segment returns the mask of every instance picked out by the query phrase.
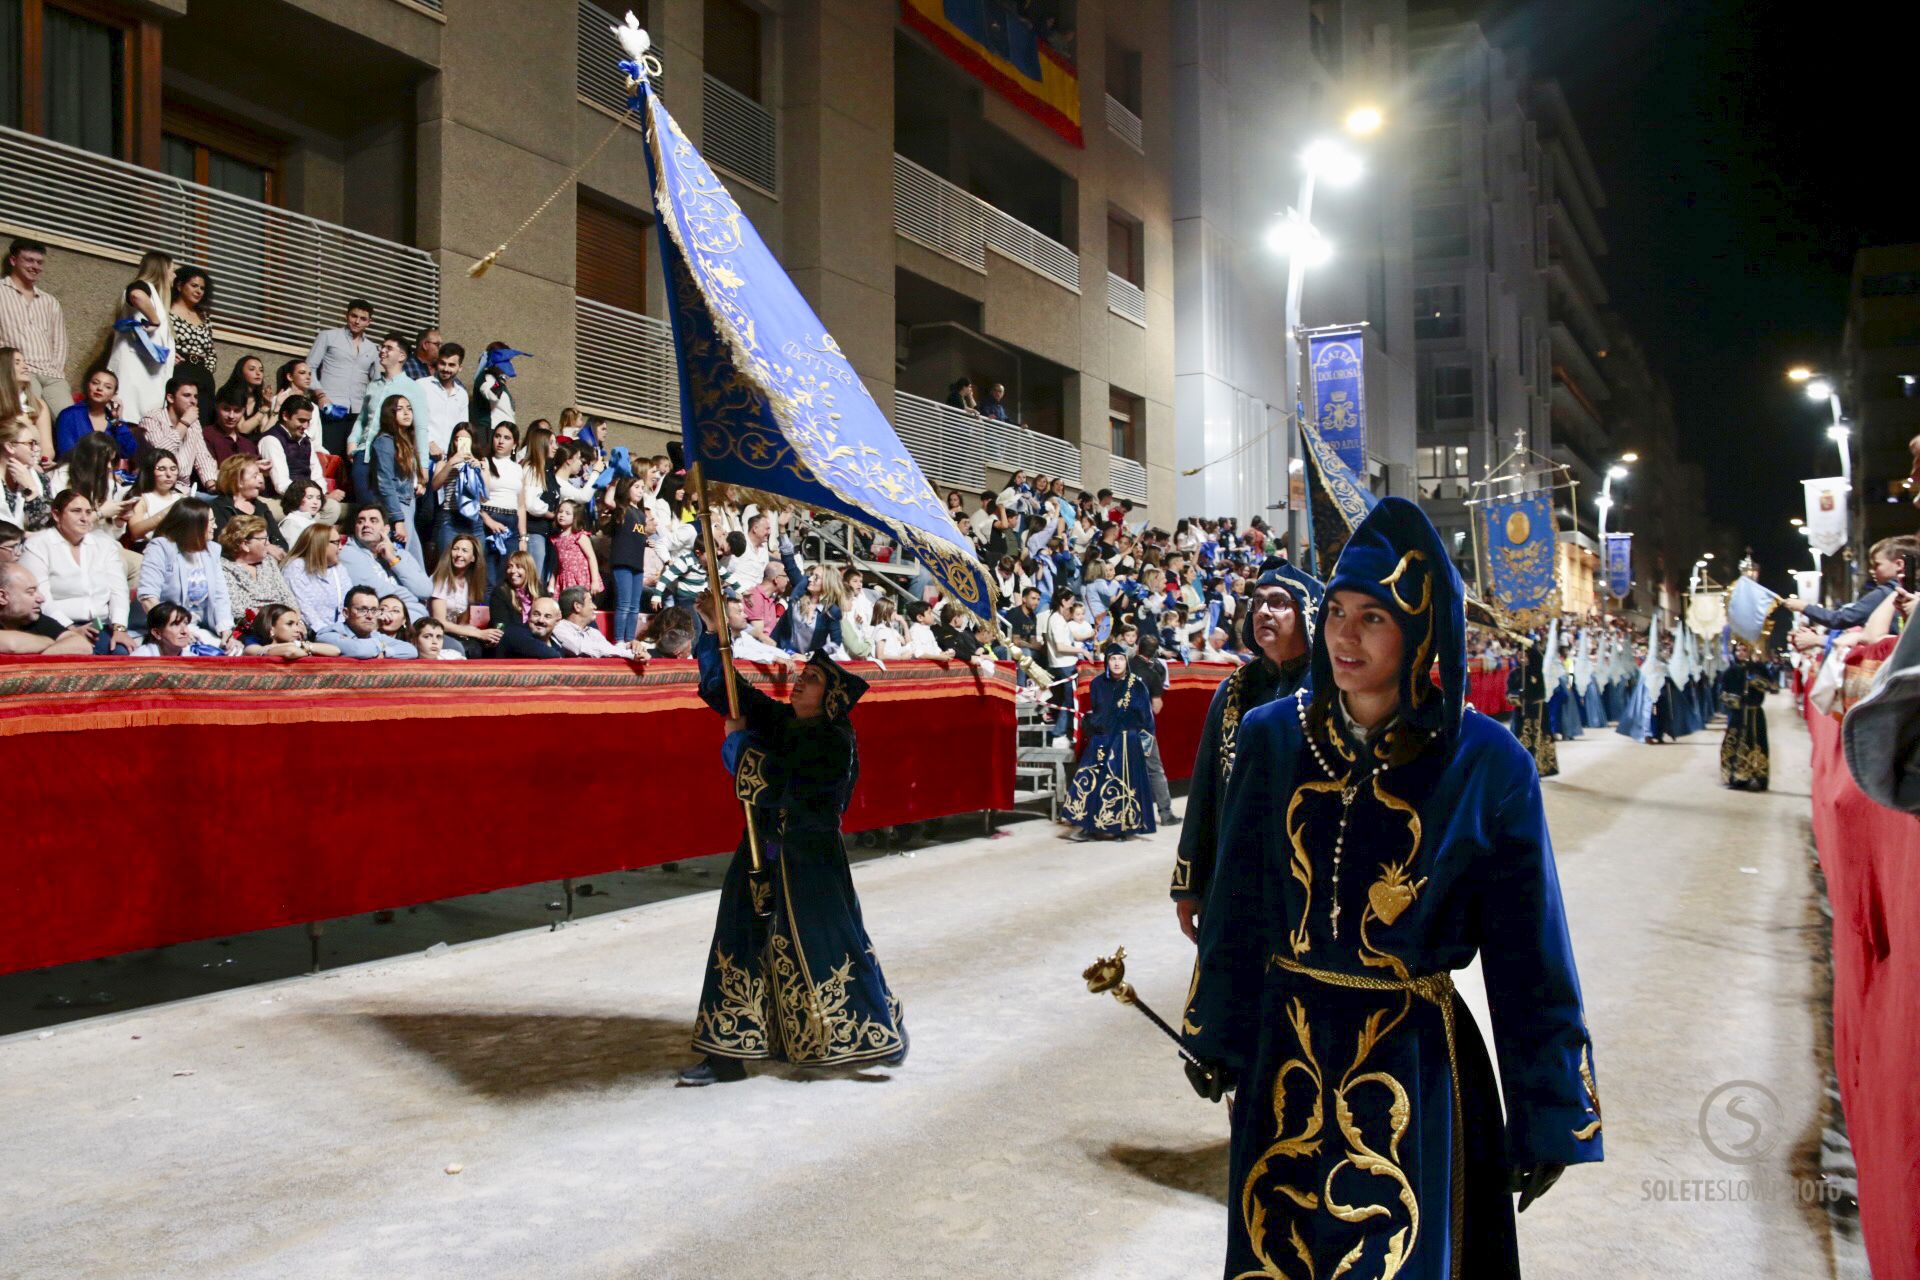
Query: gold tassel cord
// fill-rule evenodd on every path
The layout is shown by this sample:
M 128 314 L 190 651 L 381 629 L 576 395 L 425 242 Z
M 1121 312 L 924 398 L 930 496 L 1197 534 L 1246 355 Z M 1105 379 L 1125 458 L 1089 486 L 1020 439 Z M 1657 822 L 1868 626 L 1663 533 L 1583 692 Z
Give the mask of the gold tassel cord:
M 620 132 L 634 117 L 634 108 L 629 106 L 595 147 L 512 233 L 500 245 L 470 266 L 466 273 L 473 278 L 483 277 L 486 272 L 533 223 L 541 217 L 564 192 L 577 182 L 580 176 Z

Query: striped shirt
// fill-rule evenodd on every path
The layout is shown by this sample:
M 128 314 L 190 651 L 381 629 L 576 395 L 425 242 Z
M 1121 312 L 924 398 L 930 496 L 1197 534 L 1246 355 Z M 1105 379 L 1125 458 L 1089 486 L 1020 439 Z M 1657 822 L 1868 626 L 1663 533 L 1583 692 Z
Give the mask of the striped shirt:
M 139 431 L 149 445 L 173 452 L 183 481 L 196 484 L 204 491 L 213 492 L 218 473 L 218 465 L 205 441 L 203 430 L 197 421 L 184 427 L 176 425 L 164 407 L 143 418 L 139 424 Z
M 36 290 L 30 295 L 23 291 L 11 274 L 0 278 L 0 345 L 19 349 L 29 372 L 43 377 L 64 380 L 68 351 L 68 344 L 61 307 L 56 298 L 43 290 Z

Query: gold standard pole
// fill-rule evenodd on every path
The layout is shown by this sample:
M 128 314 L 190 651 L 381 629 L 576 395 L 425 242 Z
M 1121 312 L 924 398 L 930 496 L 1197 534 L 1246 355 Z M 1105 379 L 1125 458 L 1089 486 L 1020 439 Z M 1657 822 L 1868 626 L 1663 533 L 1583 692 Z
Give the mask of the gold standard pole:
M 707 491 L 701 467 L 697 462 L 691 468 L 691 480 L 698 510 L 704 559 L 709 579 L 710 602 L 716 622 L 716 636 L 720 651 L 729 717 L 738 718 L 741 714 L 724 593 L 721 584 Z M 750 874 L 756 878 L 765 877 L 765 868 L 751 802 L 741 797 L 748 845 Z M 763 895 L 757 892 L 753 895 L 757 907 Z

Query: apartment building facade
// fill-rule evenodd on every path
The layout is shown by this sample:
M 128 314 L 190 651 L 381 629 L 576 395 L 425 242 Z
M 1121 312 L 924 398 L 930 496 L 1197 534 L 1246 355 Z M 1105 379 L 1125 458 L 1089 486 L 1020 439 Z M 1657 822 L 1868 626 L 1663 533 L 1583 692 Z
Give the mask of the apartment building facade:
M 1546 455 L 1552 452 L 1548 221 L 1540 195 L 1543 163 L 1539 135 L 1528 113 L 1529 84 L 1524 59 L 1489 43 L 1478 25 L 1453 21 L 1450 15 L 1420 13 L 1412 26 L 1414 126 L 1412 241 L 1418 388 L 1418 478 L 1422 500 L 1465 575 L 1473 578 L 1475 553 L 1467 503 L 1473 484 L 1519 448 Z
M 1383 108 L 1388 122 L 1379 136 L 1352 144 L 1365 155 L 1365 177 L 1345 192 L 1319 185 L 1312 220 L 1334 246 L 1333 258 L 1307 273 L 1301 311 L 1302 328 L 1366 323 L 1367 466 L 1373 491 L 1413 496 L 1414 396 L 1409 161 L 1414 146 L 1402 108 L 1408 66 L 1405 0 L 1197 0 L 1176 9 L 1174 239 L 1178 325 L 1175 346 L 1180 511 L 1190 514 L 1264 516 L 1283 528 L 1298 440 L 1287 416 L 1285 296 L 1289 263 L 1267 244 L 1268 233 L 1300 196 L 1300 154 L 1317 136 L 1339 136 L 1343 114 L 1362 102 Z
M 1883 537 L 1912 534 L 1915 525 L 1912 440 L 1920 436 L 1920 243 L 1869 247 L 1856 253 L 1851 277 L 1839 383 L 1843 414 L 1850 427 L 1855 469 L 1854 487 L 1856 539 L 1863 549 Z M 1831 446 L 1822 446 L 1822 466 L 1837 466 L 1837 455 Z
M 0 162 L 20 197 L 0 208 L 0 227 L 55 247 L 43 284 L 63 299 L 72 337 L 74 379 L 103 354 L 118 298 L 142 249 L 161 248 L 213 272 L 222 372 L 247 351 L 276 363 L 299 355 L 354 295 L 374 301 L 376 332 L 435 324 L 472 351 L 495 339 L 530 353 L 514 386 L 523 417 L 552 417 L 571 404 L 610 421 L 614 440 L 654 450 L 679 426 L 678 401 L 640 129 L 625 112 L 609 9 L 578 0 L 0 0 L 0 47 L 9 80 L 0 96 Z M 633 5 L 662 59 L 661 94 L 817 310 L 938 486 L 975 492 L 1020 467 L 1134 497 L 1165 524 L 1174 518 L 1171 5 L 1165 0 L 1041 4 L 1079 103 L 1080 145 L 997 91 L 962 54 L 913 25 L 901 0 L 657 0 Z M 959 376 L 1005 384 L 1013 425 L 987 428 L 942 403 Z M 591 155 L 591 162 L 482 278 L 466 274 Z M 76 76 L 104 87 L 94 103 L 60 89 Z M 988 4 L 993 23 L 1020 22 L 1011 5 Z

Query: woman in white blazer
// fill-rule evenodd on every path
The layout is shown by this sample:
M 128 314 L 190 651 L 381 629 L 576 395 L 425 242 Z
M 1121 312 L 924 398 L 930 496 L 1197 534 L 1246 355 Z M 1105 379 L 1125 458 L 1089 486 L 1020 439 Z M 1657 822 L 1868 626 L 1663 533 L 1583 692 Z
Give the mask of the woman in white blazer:
M 19 559 L 31 571 L 48 598 L 42 613 L 68 626 L 96 623 L 104 617 L 112 628 L 124 628 L 128 623 L 129 597 L 125 565 L 116 546 L 90 536 L 94 521 L 94 506 L 85 495 L 66 489 L 57 494 L 52 503 L 53 525 L 26 537 Z
M 220 564 L 220 548 L 212 539 L 212 511 L 207 503 L 197 498 L 183 498 L 169 509 L 146 548 L 138 580 L 138 592 L 142 609 L 149 610 L 162 601 L 177 603 L 192 613 L 197 636 L 205 643 L 226 647 L 235 630 L 230 596 Z

